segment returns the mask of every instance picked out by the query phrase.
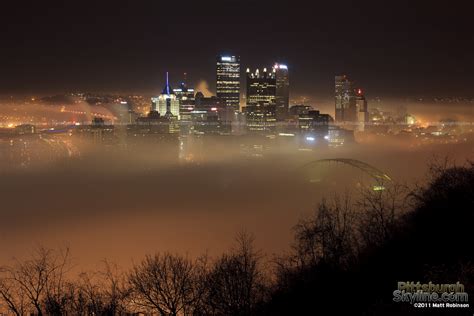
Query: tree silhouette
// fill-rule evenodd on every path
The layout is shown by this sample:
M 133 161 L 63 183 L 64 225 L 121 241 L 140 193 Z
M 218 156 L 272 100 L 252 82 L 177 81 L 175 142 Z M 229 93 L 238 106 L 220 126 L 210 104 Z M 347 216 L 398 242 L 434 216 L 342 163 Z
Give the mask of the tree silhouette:
M 66 304 L 67 298 L 63 296 L 64 290 L 67 285 L 64 279 L 65 275 L 69 266 L 69 249 L 54 251 L 40 246 L 33 254 L 31 258 L 22 262 L 17 260 L 14 266 L 4 267 L 0 279 L 0 287 L 1 295 L 8 304 L 7 304 L 10 311 L 16 314 L 23 314 L 27 307 L 32 308 L 36 314 L 40 316 L 46 313 L 63 313 Z M 13 299 L 13 294 L 18 297 Z
M 197 301 L 199 296 L 196 292 L 199 288 L 196 285 L 197 276 L 196 273 L 195 263 L 186 257 L 166 253 L 146 257 L 140 264 L 134 266 L 129 275 L 129 281 L 132 293 L 132 300 L 135 305 L 148 311 L 153 311 L 157 312 L 161 315 L 168 315 L 189 314 L 193 309 L 193 304 Z
M 205 300 L 212 315 L 251 315 L 255 313 L 258 306 L 264 299 L 266 288 L 265 279 L 261 269 L 261 256 L 259 252 L 254 249 L 254 237 L 244 232 L 240 232 L 236 238 L 236 246 L 230 253 L 224 254 L 216 261 L 207 277 L 206 284 L 207 291 Z

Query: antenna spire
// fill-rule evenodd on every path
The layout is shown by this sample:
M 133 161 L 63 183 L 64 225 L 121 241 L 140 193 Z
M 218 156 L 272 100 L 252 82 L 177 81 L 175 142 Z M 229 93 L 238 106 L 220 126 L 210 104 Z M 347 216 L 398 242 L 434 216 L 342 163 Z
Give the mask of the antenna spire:
M 169 79 L 169 74 L 167 70 L 166 75 L 166 91 L 168 95 L 170 94 Z

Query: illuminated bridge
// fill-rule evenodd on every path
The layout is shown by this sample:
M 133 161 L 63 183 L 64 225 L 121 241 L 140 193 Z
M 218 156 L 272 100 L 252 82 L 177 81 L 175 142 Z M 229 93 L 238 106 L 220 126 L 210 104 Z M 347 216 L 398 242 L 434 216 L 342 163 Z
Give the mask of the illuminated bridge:
M 348 165 L 348 166 L 359 169 L 370 176 L 380 184 L 392 181 L 392 180 L 387 174 L 376 168 L 364 162 L 357 160 L 353 159 L 341 158 L 335 158 L 331 159 L 322 159 L 310 162 L 302 166 L 302 169 L 306 169 L 320 165 L 325 164 L 332 163 Z

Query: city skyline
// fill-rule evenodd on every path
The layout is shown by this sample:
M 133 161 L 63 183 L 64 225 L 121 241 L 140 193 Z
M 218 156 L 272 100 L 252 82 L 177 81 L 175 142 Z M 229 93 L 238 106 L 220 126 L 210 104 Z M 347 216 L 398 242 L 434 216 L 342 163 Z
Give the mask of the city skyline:
M 142 0 L 52 1 L 4 1 L 0 14 L 0 315 L 276 316 L 325 314 L 338 315 L 410 315 L 428 314 L 473 316 L 474 256 L 471 239 L 474 220 L 474 35 L 472 2 L 407 1 L 211 0 L 170 2 Z

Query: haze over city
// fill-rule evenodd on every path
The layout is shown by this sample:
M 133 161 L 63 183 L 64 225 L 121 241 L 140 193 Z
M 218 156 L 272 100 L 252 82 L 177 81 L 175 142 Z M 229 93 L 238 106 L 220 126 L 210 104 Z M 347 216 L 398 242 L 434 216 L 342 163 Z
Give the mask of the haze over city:
M 143 1 L 105 1 L 9 3 L 1 10 L 0 94 L 0 315 L 310 315 L 315 314 L 416 315 L 423 311 L 439 315 L 472 315 L 473 255 L 469 236 L 474 220 L 474 81 L 472 5 L 468 3 L 341 1 L 336 3 L 301 1 L 182 1 L 175 3 Z M 424 300 L 435 293 L 440 299 Z

